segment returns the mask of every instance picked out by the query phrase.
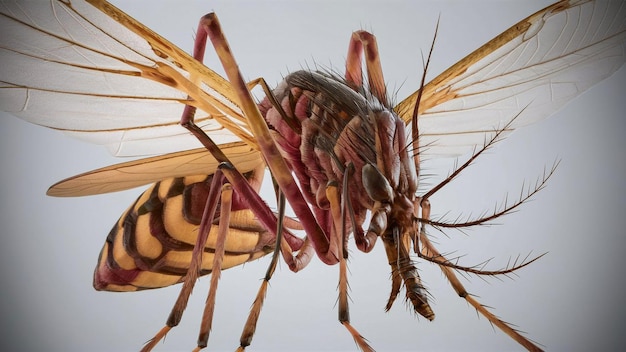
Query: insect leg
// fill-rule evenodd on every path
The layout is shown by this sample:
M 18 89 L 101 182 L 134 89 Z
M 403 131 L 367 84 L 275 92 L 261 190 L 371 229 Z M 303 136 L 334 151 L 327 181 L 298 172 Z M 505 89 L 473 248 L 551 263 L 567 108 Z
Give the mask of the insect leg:
M 466 290 L 457 277 L 451 267 L 444 265 L 438 265 L 458 295 L 463 298 L 481 314 L 487 318 L 491 324 L 496 326 L 513 339 L 530 351 L 542 351 L 542 349 L 523 336 L 516 330 L 493 314 L 470 294 Z M 430 241 L 425 230 L 425 224 L 422 223 L 419 239 L 422 245 L 421 251 L 423 255 L 428 256 L 441 263 L 447 263 L 448 261 L 444 256 L 440 254 Z M 421 204 L 422 212 L 422 217 L 429 220 L 430 214 L 430 204 L 428 200 L 423 200 Z
M 276 218 L 269 208 L 254 189 L 252 189 L 241 173 L 234 168 L 226 167 L 222 169 L 224 174 L 234 188 L 234 190 L 248 200 L 250 207 L 254 212 L 260 222 L 270 231 L 276 230 Z M 233 165 L 217 144 L 200 128 L 194 123 L 195 107 L 191 105 L 186 105 L 181 118 L 180 124 L 191 132 L 216 159 L 218 161 L 227 165 Z M 193 55 L 196 60 L 203 62 L 207 37 L 209 33 L 207 29 L 207 18 L 211 18 L 212 14 L 203 17 L 200 21 L 196 39 L 194 45 L 194 51 Z M 297 250 L 302 246 L 302 240 L 286 231 L 285 236 L 289 244 L 290 249 Z
M 347 236 L 345 216 L 346 202 L 346 197 L 340 197 L 337 182 L 331 182 L 326 189 L 326 194 L 329 201 L 334 225 L 331 233 L 331 239 L 336 241 L 339 253 L 339 287 L 338 310 L 338 319 L 343 326 L 349 331 L 356 343 L 362 351 L 374 351 L 372 347 L 366 342 L 364 338 L 350 323 L 348 300 L 347 258 L 348 254 L 346 246 L 347 242 Z
M 254 214 L 269 231 L 275 231 L 277 220 L 275 215 L 252 187 L 236 168 L 229 163 L 222 163 L 219 167 L 233 187 L 233 189 L 249 201 L 249 208 L 254 210 Z M 283 240 L 289 245 L 281 247 L 281 251 L 291 271 L 298 271 L 307 265 L 311 258 L 311 246 L 308 237 L 303 241 L 286 230 L 283 234 Z M 263 221 L 270 215 L 272 219 L 272 222 Z M 291 255 L 293 250 L 299 250 L 296 256 Z
M 302 127 L 300 122 L 293 116 L 287 114 L 281 105 L 278 101 L 266 82 L 263 78 L 258 78 L 254 80 L 247 83 L 247 86 L 250 91 L 252 89 L 259 84 L 262 88 L 268 100 L 273 107 L 280 113 L 281 117 L 294 132 L 300 135 L 302 134 Z
M 338 262 L 337 250 L 329 240 L 329 235 L 324 232 L 317 222 L 298 187 L 286 163 L 275 144 L 268 127 L 244 82 L 235 60 L 221 29 L 217 17 L 213 14 L 207 14 L 200 22 L 210 38 L 230 81 L 240 100 L 240 105 L 249 121 L 249 125 L 254 135 L 272 173 L 301 222 L 307 234 L 311 239 L 312 244 L 320 260 L 327 264 L 334 264 Z
M 215 214 L 219 194 L 224 177 L 220 170 L 217 170 L 213 178 L 205 206 L 204 211 L 198 232 L 198 237 L 194 246 L 192 257 L 182 288 L 169 316 L 164 327 L 142 348 L 142 351 L 151 351 L 156 345 L 167 333 L 173 327 L 179 324 L 191 293 L 199 275 L 201 266 L 202 256 L 208 237 L 211 224 Z
M 253 337 L 264 300 L 266 295 L 268 284 L 274 273 L 278 260 L 278 256 L 282 246 L 283 246 L 282 237 L 283 229 L 283 220 L 285 212 L 285 199 L 284 194 L 277 189 L 278 195 L 278 207 L 279 211 L 277 227 L 276 244 L 271 261 L 253 304 L 240 338 L 240 347 L 236 350 L 243 352 L 246 347 L 250 345 Z
M 309 237 L 305 237 L 305 241 L 301 248 L 297 251 L 299 252 L 294 257 L 292 249 L 288 246 L 283 246 L 281 250 L 284 260 L 292 271 L 296 272 L 304 268 L 310 261 L 314 253 L 314 249 L 310 240 Z M 295 133 L 300 134 L 302 133 L 301 124 L 296 118 L 287 114 L 276 98 L 273 92 L 269 87 L 263 78 L 258 78 L 247 83 L 247 86 L 249 90 L 253 89 L 257 85 L 261 86 L 267 98 L 280 114 L 282 119 L 286 122 Z M 353 228 L 356 228 L 353 213 L 351 213 L 352 216 Z
M 377 44 L 375 36 L 368 32 L 362 30 L 354 32 L 351 37 L 346 62 L 346 80 L 350 83 L 354 85 L 354 88 L 362 88 L 362 82 L 361 55 L 365 52 L 365 60 L 368 77 L 368 81 L 371 92 L 383 105 L 387 106 L 386 90 Z
M 355 89 L 361 88 L 363 85 L 362 60 L 363 47 L 363 43 L 359 40 L 355 39 L 355 31 L 351 36 L 347 55 L 346 60 L 346 69 L 345 78 L 348 83 Z
M 210 287 L 203 314 L 201 325 L 201 329 L 199 333 L 197 351 L 207 346 L 210 331 L 211 331 L 216 295 L 219 279 L 221 275 L 222 264 L 225 252 L 225 243 L 229 228 L 232 202 L 232 187 L 229 183 L 222 186 L 221 198 L 219 227 L 216 242 L 214 258 L 212 266 Z

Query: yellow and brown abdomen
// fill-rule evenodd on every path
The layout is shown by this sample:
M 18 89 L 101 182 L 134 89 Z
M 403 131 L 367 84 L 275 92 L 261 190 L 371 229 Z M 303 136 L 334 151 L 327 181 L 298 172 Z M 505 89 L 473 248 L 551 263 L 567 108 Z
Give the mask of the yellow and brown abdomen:
M 97 290 L 116 291 L 132 291 L 164 287 L 181 282 L 186 274 L 198 233 L 199 226 L 211 183 L 212 175 L 201 175 L 168 179 L 154 184 L 140 196 L 137 200 L 121 217 L 111 230 L 102 249 L 94 275 L 93 285 Z M 229 268 L 261 257 L 273 251 L 275 243 L 275 236 L 263 228 L 256 220 L 252 212 L 246 206 L 244 201 L 234 194 L 229 229 L 225 244 L 225 253 L 222 269 Z M 219 203 L 203 254 L 201 275 L 210 274 L 212 265 L 220 213 Z M 261 177 L 251 172 L 245 175 L 253 186 L 259 186 Z

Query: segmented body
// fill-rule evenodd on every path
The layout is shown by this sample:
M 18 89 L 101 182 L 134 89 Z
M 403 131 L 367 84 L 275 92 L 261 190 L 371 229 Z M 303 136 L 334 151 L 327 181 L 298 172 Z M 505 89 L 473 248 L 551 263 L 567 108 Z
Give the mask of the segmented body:
M 213 175 L 199 175 L 168 179 L 154 184 L 142 194 L 120 218 L 110 231 L 99 257 L 98 264 L 94 274 L 94 286 L 97 290 L 116 291 L 131 291 L 163 287 L 182 282 L 188 269 Z M 255 220 L 252 212 L 244 199 L 235 193 L 233 199 L 232 211 L 228 236 L 225 243 L 225 254 L 223 262 L 223 270 L 258 258 L 274 251 L 275 237 Z M 204 252 L 202 263 L 201 276 L 211 273 L 220 213 L 218 208 Z M 260 188 L 263 177 L 262 168 L 245 174 L 248 181 L 256 188 Z M 302 243 L 296 238 L 287 234 L 289 242 Z
M 349 212 L 343 221 L 347 235 L 351 232 L 359 249 L 369 253 L 378 237 L 382 237 L 392 269 L 394 285 L 387 309 L 391 306 L 399 289 L 400 277 L 404 280 L 408 298 L 417 312 L 430 320 L 434 319 L 434 314 L 427 302 L 426 293 L 415 267 L 409 257 L 411 239 L 417 239 L 417 228 L 414 223 L 417 183 L 416 166 L 413 158 L 409 157 L 410 144 L 405 135 L 405 124 L 398 116 L 365 88 L 352 88 L 348 82 L 328 74 L 317 72 L 299 71 L 289 75 L 273 92 L 281 107 L 275 106 L 266 98 L 261 104 L 261 111 L 268 123 L 274 131 L 274 138 L 298 180 L 306 200 L 312 206 L 316 219 L 327 235 L 339 231 L 334 226 L 330 203 L 326 193 L 329 184 L 338 184 L 340 194 L 349 197 Z M 363 228 L 368 210 L 372 212 L 372 219 L 366 232 Z

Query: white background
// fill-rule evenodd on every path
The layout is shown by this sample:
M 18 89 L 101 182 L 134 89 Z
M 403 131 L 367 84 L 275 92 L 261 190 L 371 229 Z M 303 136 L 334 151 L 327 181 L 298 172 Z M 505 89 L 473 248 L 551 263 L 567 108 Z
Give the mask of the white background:
M 556 159 L 563 161 L 546 189 L 515 213 L 500 221 L 501 225 L 475 229 L 466 235 L 450 231 L 449 238 L 434 233 L 442 251 L 466 255 L 461 263 L 471 265 L 495 256 L 491 268 L 500 268 L 517 255 L 550 253 L 512 279 L 463 280 L 467 288 L 498 314 L 553 351 L 609 350 L 626 342 L 620 327 L 626 323 L 621 254 L 626 247 L 625 234 L 626 177 L 624 99 L 626 70 L 622 70 L 544 121 L 516 132 L 477 164 L 463 177 L 432 200 L 435 214 L 469 215 L 492 209 L 508 193 L 513 200 L 524 182 L 532 182 Z M 105 151 L 1 113 L 0 132 L 2 158 L 0 198 L 2 202 L 0 242 L 2 345 L 14 351 L 129 351 L 136 350 L 162 326 L 177 295 L 180 286 L 138 293 L 95 292 L 90 282 L 100 248 L 113 223 L 141 191 L 75 199 L 61 199 L 44 196 L 48 186 L 62 178 L 120 161 L 107 155 Z M 437 17 L 441 14 L 441 26 L 432 65 L 431 78 L 514 23 L 549 4 L 545 1 L 511 2 L 351 2 L 311 1 L 285 2 L 198 1 L 181 3 L 149 1 L 117 2 L 119 7 L 189 52 L 198 17 L 215 9 L 245 76 L 250 79 L 264 76 L 272 86 L 289 72 L 314 63 L 342 69 L 350 33 L 362 27 L 377 34 L 386 81 L 401 99 L 417 89 L 421 70 L 420 50 L 429 49 Z M 422 277 L 434 297 L 432 305 L 437 317 L 432 323 L 414 316 L 400 299 L 388 314 L 383 309 L 390 289 L 389 270 L 381 243 L 371 254 L 362 254 L 352 247 L 350 264 L 351 312 L 352 322 L 378 351 L 423 350 L 503 351 L 522 348 L 494 328 L 454 293 L 437 267 L 418 261 Z M 357 350 L 351 338 L 336 319 L 337 267 L 328 267 L 315 260 L 305 271 L 295 274 L 282 265 L 274 276 L 250 351 Z M 216 317 L 209 350 L 233 350 L 269 258 L 225 271 L 218 292 Z M 171 351 L 193 349 L 209 279 L 199 281 L 181 325 L 170 333 L 158 350 Z

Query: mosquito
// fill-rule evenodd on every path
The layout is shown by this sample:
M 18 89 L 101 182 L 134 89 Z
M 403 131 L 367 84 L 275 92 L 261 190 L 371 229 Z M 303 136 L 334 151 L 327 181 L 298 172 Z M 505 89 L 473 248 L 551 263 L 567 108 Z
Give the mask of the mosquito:
M 333 253 L 333 249 L 330 249 L 330 252 L 319 243 L 323 242 L 323 237 L 320 237 L 319 229 L 316 229 L 315 223 L 320 221 L 311 220 L 311 218 L 307 219 L 307 214 L 297 214 L 300 220 L 301 225 L 305 227 L 308 238 L 311 238 L 311 240 L 315 244 L 310 247 L 316 250 L 317 256 L 326 261 L 332 264 L 338 261 L 342 262 L 343 271 L 345 272 L 345 260 L 341 260 L 342 256 L 341 251 L 345 252 L 342 245 L 339 245 L 336 247 L 339 252 Z M 375 227 L 370 226 L 369 230 L 367 237 L 361 237 L 361 243 L 357 242 L 357 246 L 364 251 L 369 251 L 371 243 L 369 242 L 376 240 L 376 237 L 384 237 L 387 226 L 384 222 L 389 218 L 395 219 L 394 217 L 389 215 L 391 213 L 388 211 L 379 210 L 385 208 L 380 205 L 373 205 L 369 204 L 369 208 L 374 208 L 374 217 L 378 223 Z M 213 116 L 217 116 L 221 113 L 228 112 L 232 113 L 233 110 L 236 115 L 238 106 L 246 106 L 245 99 L 245 98 L 242 94 L 247 92 L 247 88 L 242 90 L 243 86 L 240 86 L 239 93 L 233 96 L 228 96 L 229 99 L 225 100 L 210 101 L 214 104 L 220 105 L 218 111 L 209 111 Z M 386 105 L 385 98 L 386 100 L 386 94 L 381 91 L 385 89 L 384 81 L 383 81 L 381 76 L 377 78 L 376 74 L 379 74 L 381 71 L 375 68 L 373 69 L 368 68 L 367 70 L 369 74 L 368 76 L 371 80 L 369 93 L 382 105 Z M 316 86 L 323 86 L 325 87 L 332 84 L 332 82 L 341 82 L 341 80 L 333 77 L 322 75 L 318 76 L 311 73 L 310 76 L 304 76 L 300 77 L 296 74 L 291 75 L 293 76 L 288 76 L 288 80 L 293 79 L 297 80 L 298 78 L 307 82 L 311 85 L 311 82 L 318 82 Z M 139 166 L 145 164 L 152 163 L 147 161 L 142 161 L 138 162 L 133 162 L 129 164 L 126 164 L 122 167 L 119 166 L 100 171 L 96 173 L 90 173 L 77 178 L 74 178 L 69 181 L 70 182 L 78 180 L 79 182 L 88 178 L 92 175 L 107 175 L 108 172 L 113 171 L 113 172 L 121 170 L 132 171 L 134 167 Z M 384 171 L 384 167 L 372 163 L 366 164 L 357 165 L 357 170 L 361 170 L 361 173 L 364 174 L 371 173 L 375 179 L 374 184 L 378 184 L 382 182 L 380 176 L 380 170 L 376 171 L 376 167 Z M 426 246 L 426 250 L 421 253 L 423 259 L 432 261 L 436 262 L 442 258 L 438 253 L 434 252 L 434 247 L 428 245 L 428 239 L 425 235 L 421 239 L 422 245 Z M 355 74 L 352 72 L 350 72 L 350 68 L 354 69 L 357 66 L 353 64 L 352 65 L 348 64 L 347 80 L 346 84 L 352 86 L 353 86 L 355 92 L 359 92 L 359 91 L 364 85 L 359 80 L 360 73 Z M 509 116 L 510 120 L 499 126 L 490 126 L 494 128 L 489 131 L 494 133 L 493 141 L 496 141 L 499 136 L 500 131 L 506 132 L 514 126 L 511 124 L 516 122 L 518 118 L 512 118 L 516 116 L 516 115 Z M 286 249 L 283 246 L 283 255 L 285 255 L 285 252 L 296 250 L 297 251 L 302 249 L 306 242 L 297 241 L 296 238 L 289 234 L 287 230 L 282 234 L 286 237 L 285 241 L 289 243 L 289 237 L 292 241 L 289 245 L 291 249 Z M 149 75 L 154 75 L 151 77 L 156 77 L 157 82 L 160 78 L 162 84 L 164 78 L 167 79 L 176 75 L 176 72 L 171 70 L 167 68 L 168 71 L 161 71 L 148 69 L 146 65 L 146 71 L 142 71 Z M 338 211 L 332 214 L 332 219 L 337 221 L 337 219 L 343 219 L 347 224 L 348 217 L 345 212 L 351 213 L 361 216 L 353 210 L 349 210 L 351 205 L 341 205 L 340 208 L 342 209 L 334 209 L 333 211 L 337 210 Z M 414 160 L 418 157 L 422 157 L 426 152 L 422 153 L 418 148 L 414 149 L 410 158 L 408 152 L 408 148 L 401 148 L 396 152 L 400 153 L 408 153 L 403 157 L 400 159 L 405 163 L 412 159 Z M 158 43 L 152 38 L 150 42 L 153 46 L 155 52 L 162 55 L 165 52 L 165 57 L 169 56 L 169 60 L 181 64 L 182 61 L 176 61 L 186 59 L 173 56 L 167 53 L 167 51 L 163 51 L 163 47 L 159 47 L 154 44 Z M 353 334 L 354 337 L 357 341 L 362 349 L 370 349 L 366 342 L 365 342 L 351 325 L 347 325 L 348 321 L 345 317 L 343 322 Z M 229 70 L 233 70 L 236 66 L 234 62 L 234 58 L 229 55 L 223 55 L 229 51 L 225 50 L 222 50 L 222 54 L 220 58 L 226 60 L 225 67 L 226 71 L 230 73 Z M 231 145 L 220 145 L 216 152 L 224 152 L 226 155 L 231 156 L 240 155 L 235 152 L 228 152 L 229 148 L 245 148 L 245 146 L 241 144 Z M 404 246 L 404 240 L 400 240 L 397 238 L 395 239 L 387 239 L 387 242 L 385 242 L 389 248 L 397 250 L 401 253 L 400 248 Z M 417 212 L 414 219 L 430 225 L 444 226 L 445 224 L 441 222 L 431 222 L 428 216 L 417 214 L 420 212 Z M 400 103 L 396 108 L 396 110 L 401 111 L 404 109 L 404 113 L 406 116 L 406 111 L 410 109 L 411 102 L 415 105 L 416 100 L 414 96 L 404 101 L 409 103 L 404 104 Z M 343 296 L 340 300 L 339 309 L 344 311 L 344 313 L 347 313 L 347 309 L 345 308 L 347 304 L 346 297 L 347 290 L 345 286 L 344 286 L 339 290 Z M 241 153 L 242 155 L 243 163 L 247 162 L 249 163 L 254 162 L 250 160 L 258 160 L 258 156 L 252 157 L 253 150 L 245 150 Z M 256 142 L 250 139 L 250 135 L 245 133 L 239 134 L 235 133 L 237 137 L 241 138 L 241 140 L 247 141 L 251 145 L 255 145 L 255 143 L 261 143 L 258 139 L 257 132 L 253 133 L 256 138 Z M 439 262 L 445 270 L 445 268 L 463 270 L 463 268 L 451 261 L 444 260 L 443 258 L 443 262 Z M 209 88 L 218 90 L 218 93 L 226 94 L 231 93 L 227 85 L 224 91 L 220 91 L 221 87 L 216 84 L 224 82 L 215 77 L 215 81 L 211 81 L 211 83 L 216 85 Z M 281 94 L 280 88 L 276 90 L 275 89 L 274 94 L 278 96 L 279 103 L 281 100 L 288 99 L 286 100 L 295 99 L 292 101 L 299 101 L 294 97 L 292 98 L 289 94 L 282 92 Z M 211 110 L 211 106 L 199 104 L 200 100 L 198 98 L 190 99 L 183 101 L 183 98 L 178 98 L 182 102 L 187 102 L 197 104 L 201 108 L 205 110 Z M 103 187 L 97 191 L 108 191 L 112 190 L 108 188 L 108 182 L 104 182 L 100 184 L 94 183 L 93 180 L 89 180 L 89 182 L 83 182 L 83 184 L 92 185 L 96 184 L 96 187 Z M 388 197 L 384 195 L 381 196 L 380 194 L 376 195 L 367 193 L 368 195 L 373 201 L 380 202 L 384 203 L 389 201 Z M 234 120 L 230 121 L 220 121 L 224 126 L 228 125 L 227 129 L 232 132 L 231 129 L 237 130 L 237 123 L 242 123 Z M 427 310 L 422 310 L 419 306 L 418 308 L 419 303 L 414 303 L 414 308 L 428 319 L 432 318 L 432 314 Z M 613 65 L 606 66 L 612 68 L 607 70 L 611 72 L 616 69 L 621 65 L 623 61 L 623 57 L 618 57 L 617 62 L 613 61 Z M 295 189 L 291 186 L 286 183 L 279 181 L 279 189 L 284 192 Z M 619 29 L 618 33 L 619 35 L 615 45 L 616 47 L 623 46 L 623 28 Z M 274 177 L 279 178 L 289 174 L 290 172 L 283 170 L 279 171 L 275 170 L 271 173 Z M 65 191 L 69 189 L 69 191 L 76 190 L 73 185 L 67 189 L 68 182 L 66 182 L 59 185 L 64 186 L 62 187 L 57 186 L 52 192 L 55 190 L 60 190 Z M 248 122 L 251 121 L 254 112 L 250 112 L 245 107 L 243 110 L 243 114 L 248 120 Z M 408 191 L 406 190 L 402 191 L 404 192 L 412 194 L 416 192 L 417 188 L 417 185 L 412 185 L 406 186 L 406 185 L 402 187 L 408 187 Z M 564 4 L 557 4 L 551 9 L 556 13 L 558 13 L 564 9 Z M 438 147 L 436 143 L 424 143 L 425 149 L 434 149 Z M 519 107 L 520 117 L 522 112 L 527 111 L 531 111 L 532 105 L 527 106 Z M 427 137 L 422 138 L 423 134 L 414 133 L 412 139 L 413 141 L 417 141 L 419 135 L 422 141 L 424 139 Z M 243 176 L 249 182 L 254 179 L 254 175 L 244 173 Z M 269 163 L 270 156 L 269 158 L 270 152 L 267 150 L 263 150 L 264 157 Z M 277 110 L 280 110 L 276 104 L 272 105 L 273 104 L 267 105 L 266 103 L 265 109 L 271 110 L 271 106 Z M 438 94 L 435 91 L 431 92 L 428 91 L 429 86 L 427 86 L 423 91 L 430 94 L 431 96 L 435 96 Z M 269 221 L 265 224 L 266 230 L 271 231 L 271 225 L 276 225 L 271 223 L 273 221 Z M 491 141 L 489 138 L 485 139 L 483 138 L 482 142 L 487 146 L 491 146 Z M 347 183 L 351 178 L 346 176 L 344 180 L 343 188 L 345 191 Z M 243 171 L 247 171 L 245 166 L 240 165 L 235 162 L 236 167 Z M 357 228 L 354 226 L 356 222 L 363 222 L 362 219 L 355 220 L 351 219 L 352 228 Z M 312 105 L 320 105 L 327 106 L 333 104 L 324 103 L 324 99 L 321 100 L 323 101 Z M 363 43 L 369 41 L 362 38 L 352 43 Z M 156 159 L 152 159 L 157 163 L 166 159 L 161 157 L 157 157 Z M 496 271 L 492 271 L 493 274 L 501 273 L 503 274 L 507 272 L 506 268 L 505 270 Z M 528 341 L 531 345 L 526 344 L 525 346 L 530 349 L 530 348 L 534 348 L 529 341 L 522 337 L 522 341 Z M 115 12 L 116 10 L 114 10 L 115 18 L 119 20 L 121 15 L 119 12 Z M 417 236 L 410 239 L 415 242 L 416 248 L 419 240 Z M 426 296 L 420 293 L 419 296 L 420 296 L 419 300 L 426 301 Z M 401 255 L 402 258 L 398 258 L 391 255 L 390 258 L 396 258 L 397 261 L 404 260 L 405 256 Z M 211 132 L 210 135 L 214 137 L 218 136 L 220 132 L 219 131 L 215 132 Z M 253 188 L 254 192 L 246 194 L 249 196 L 254 196 L 258 190 Z M 345 194 L 338 193 L 341 195 L 339 198 L 344 200 L 348 199 Z M 155 286 L 170 284 L 174 282 L 165 282 L 167 283 L 159 282 Z M 491 323 L 498 325 L 499 319 L 493 318 Z M 293 206 L 294 203 L 298 204 L 298 201 L 293 198 L 289 198 Z M 538 186 L 536 188 L 541 188 L 545 179 L 541 179 Z M 158 126 L 156 124 L 149 126 L 144 127 L 164 127 L 168 128 L 171 126 Z M 163 272 L 158 272 L 157 279 L 163 278 Z M 442 139 L 444 135 L 452 134 L 454 132 L 444 132 L 440 138 L 438 139 Z M 175 157 L 179 160 L 181 160 L 177 158 L 183 158 L 182 154 L 176 154 Z M 478 155 L 483 150 L 479 148 L 474 155 Z M 419 206 L 427 207 L 427 203 L 422 204 L 420 200 Z M 455 70 L 449 72 L 459 72 L 460 68 L 457 66 Z M 195 77 L 193 75 L 189 77 L 189 81 L 193 81 Z M 236 101 L 239 103 L 232 106 L 228 104 L 233 102 Z M 188 176 L 190 171 L 185 171 L 175 170 L 178 172 L 185 172 Z M 481 309 L 481 305 L 476 304 L 474 308 Z M 415 120 L 421 114 L 413 114 Z M 187 92 L 190 88 L 185 87 L 185 91 L 189 94 L 194 92 Z M 298 227 L 300 225 L 292 224 L 291 227 L 294 228 Z M 395 285 L 397 282 L 398 275 L 393 280 Z M 525 198 L 523 195 L 519 203 L 521 204 Z M 330 202 L 336 205 L 344 203 L 337 201 L 336 203 Z M 162 178 L 164 177 L 163 173 L 156 176 Z M 234 84 L 236 80 L 230 77 L 232 83 Z M 248 108 L 252 106 L 257 106 L 250 102 Z M 211 126 L 207 125 L 203 126 L 211 130 Z M 210 169 L 215 170 L 217 166 L 211 166 Z M 261 218 L 260 213 L 256 213 L 257 218 Z M 423 287 L 419 287 L 416 291 L 422 291 Z M 229 180 L 234 184 L 236 183 L 233 178 Z M 394 181 L 395 183 L 402 182 L 406 183 L 408 181 Z M 286 113 L 279 111 L 280 115 L 282 116 Z M 131 140 L 128 141 L 131 147 L 133 146 Z M 534 193 L 535 189 L 531 189 L 530 194 Z M 119 147 L 126 147 L 128 146 L 120 144 Z M 286 147 L 281 146 L 283 153 Z M 137 203 L 143 206 L 148 203 L 146 203 Z M 509 334 L 515 334 L 515 331 L 510 331 Z M 345 280 L 346 276 L 342 275 L 342 280 Z M 364 32 L 359 32 L 363 35 L 368 35 Z M 459 167 L 459 170 L 464 170 L 464 167 Z M 408 225 L 404 225 L 403 229 L 409 227 Z M 418 280 L 416 285 L 419 286 L 421 285 Z M 288 116 L 283 120 L 289 121 Z M 119 130 L 123 130 L 123 127 L 118 127 Z M 393 294 L 396 289 L 392 289 L 392 296 Z M 427 113 L 428 106 L 424 108 Z M 374 54 L 373 58 L 374 60 L 377 58 Z M 111 130 L 106 130 L 105 132 L 109 133 Z M 401 177 L 411 178 L 405 175 Z M 243 188 L 239 188 L 240 192 L 242 192 Z M 405 247 L 411 247 L 408 243 Z M 506 329 L 506 323 L 502 328 Z M 225 45 L 217 43 L 216 46 L 221 45 Z M 421 110 L 423 105 L 419 104 Z M 195 65 L 193 62 L 188 65 Z M 269 251 L 262 253 L 264 254 L 269 253 Z M 165 80 L 165 84 L 170 81 Z M 397 131 L 401 131 L 403 129 L 397 129 Z M 272 216 L 268 212 L 268 216 L 271 217 Z M 340 238 L 336 235 L 335 233 L 335 238 Z M 447 146 L 444 142 L 443 147 Z M 408 282 L 405 278 L 405 283 L 409 283 Z M 444 102 L 439 102 L 440 104 L 444 104 Z M 373 170 L 371 171 L 364 171 L 362 170 Z M 215 186 L 210 188 L 214 190 Z M 216 204 L 216 202 L 211 202 L 212 204 Z M 499 214 L 497 211 L 493 214 Z M 215 266 L 209 268 L 215 269 Z M 289 128 L 294 129 L 294 127 L 292 126 Z M 56 128 L 63 129 L 62 127 L 58 127 Z M 409 108 L 405 107 L 409 104 Z M 402 112 L 398 113 L 402 116 Z M 381 163 L 385 163 L 382 159 Z M 339 215 L 343 211 L 343 215 Z M 268 94 L 269 97 L 273 94 Z M 172 155 L 167 157 L 172 158 Z M 505 207 L 505 210 L 510 209 Z M 131 26 L 135 24 L 132 22 Z M 312 90 L 305 90 L 309 92 Z M 427 195 L 423 197 L 428 198 Z M 376 197 L 383 197 L 380 199 Z M 133 281 L 132 284 L 137 283 Z M 254 125 L 247 125 L 250 126 L 256 126 Z M 258 163 L 255 167 L 259 166 Z M 349 170 L 349 165 L 348 168 L 345 170 Z M 110 7 L 109 9 L 106 11 L 110 11 Z M 219 34 L 219 31 L 215 32 Z M 175 54 L 179 54 L 176 51 Z M 350 61 L 350 54 L 349 56 L 348 56 Z M 375 79 L 371 79 L 372 76 Z M 310 96 L 309 99 L 313 99 Z M 70 126 L 69 128 L 75 128 Z M 465 130 L 464 133 L 468 133 Z M 416 165 L 420 165 L 417 162 Z M 388 174 L 386 177 L 390 177 Z M 276 231 L 280 233 L 280 230 Z M 408 237 L 406 241 L 409 241 Z M 369 48 L 372 49 L 371 45 Z M 376 150 L 379 151 L 378 147 Z M 570 13 L 568 11 L 568 16 Z M 218 53 L 220 52 L 218 48 Z M 609 55 L 608 57 L 613 57 Z M 349 172 L 344 174 L 349 174 Z M 170 189 L 166 187 L 165 189 Z M 368 201 L 363 201 L 366 203 Z M 304 204 L 300 202 L 299 204 Z M 518 204 L 514 202 L 513 204 Z M 283 218 L 279 216 L 278 218 Z M 338 224 L 333 224 L 336 226 Z M 413 231 L 416 233 L 418 231 Z M 162 74 L 165 72 L 165 75 Z M 339 111 L 346 110 L 344 109 Z M 289 228 L 289 225 L 286 227 Z M 360 54 L 356 54 L 357 56 Z M 121 148 L 117 150 L 121 150 Z M 112 186 L 115 188 L 116 186 Z M 321 196 L 322 198 L 325 196 Z M 356 199 L 357 201 L 360 199 Z M 512 210 L 514 208 L 510 208 Z M 218 214 L 222 214 L 221 212 Z M 342 235 L 345 237 L 346 235 Z M 326 255 L 330 255 L 326 257 Z M 297 263 L 294 265 L 298 265 Z M 448 273 L 449 279 L 450 277 Z M 287 95 L 280 95 L 285 94 Z M 549 171 L 548 174 L 549 177 Z

